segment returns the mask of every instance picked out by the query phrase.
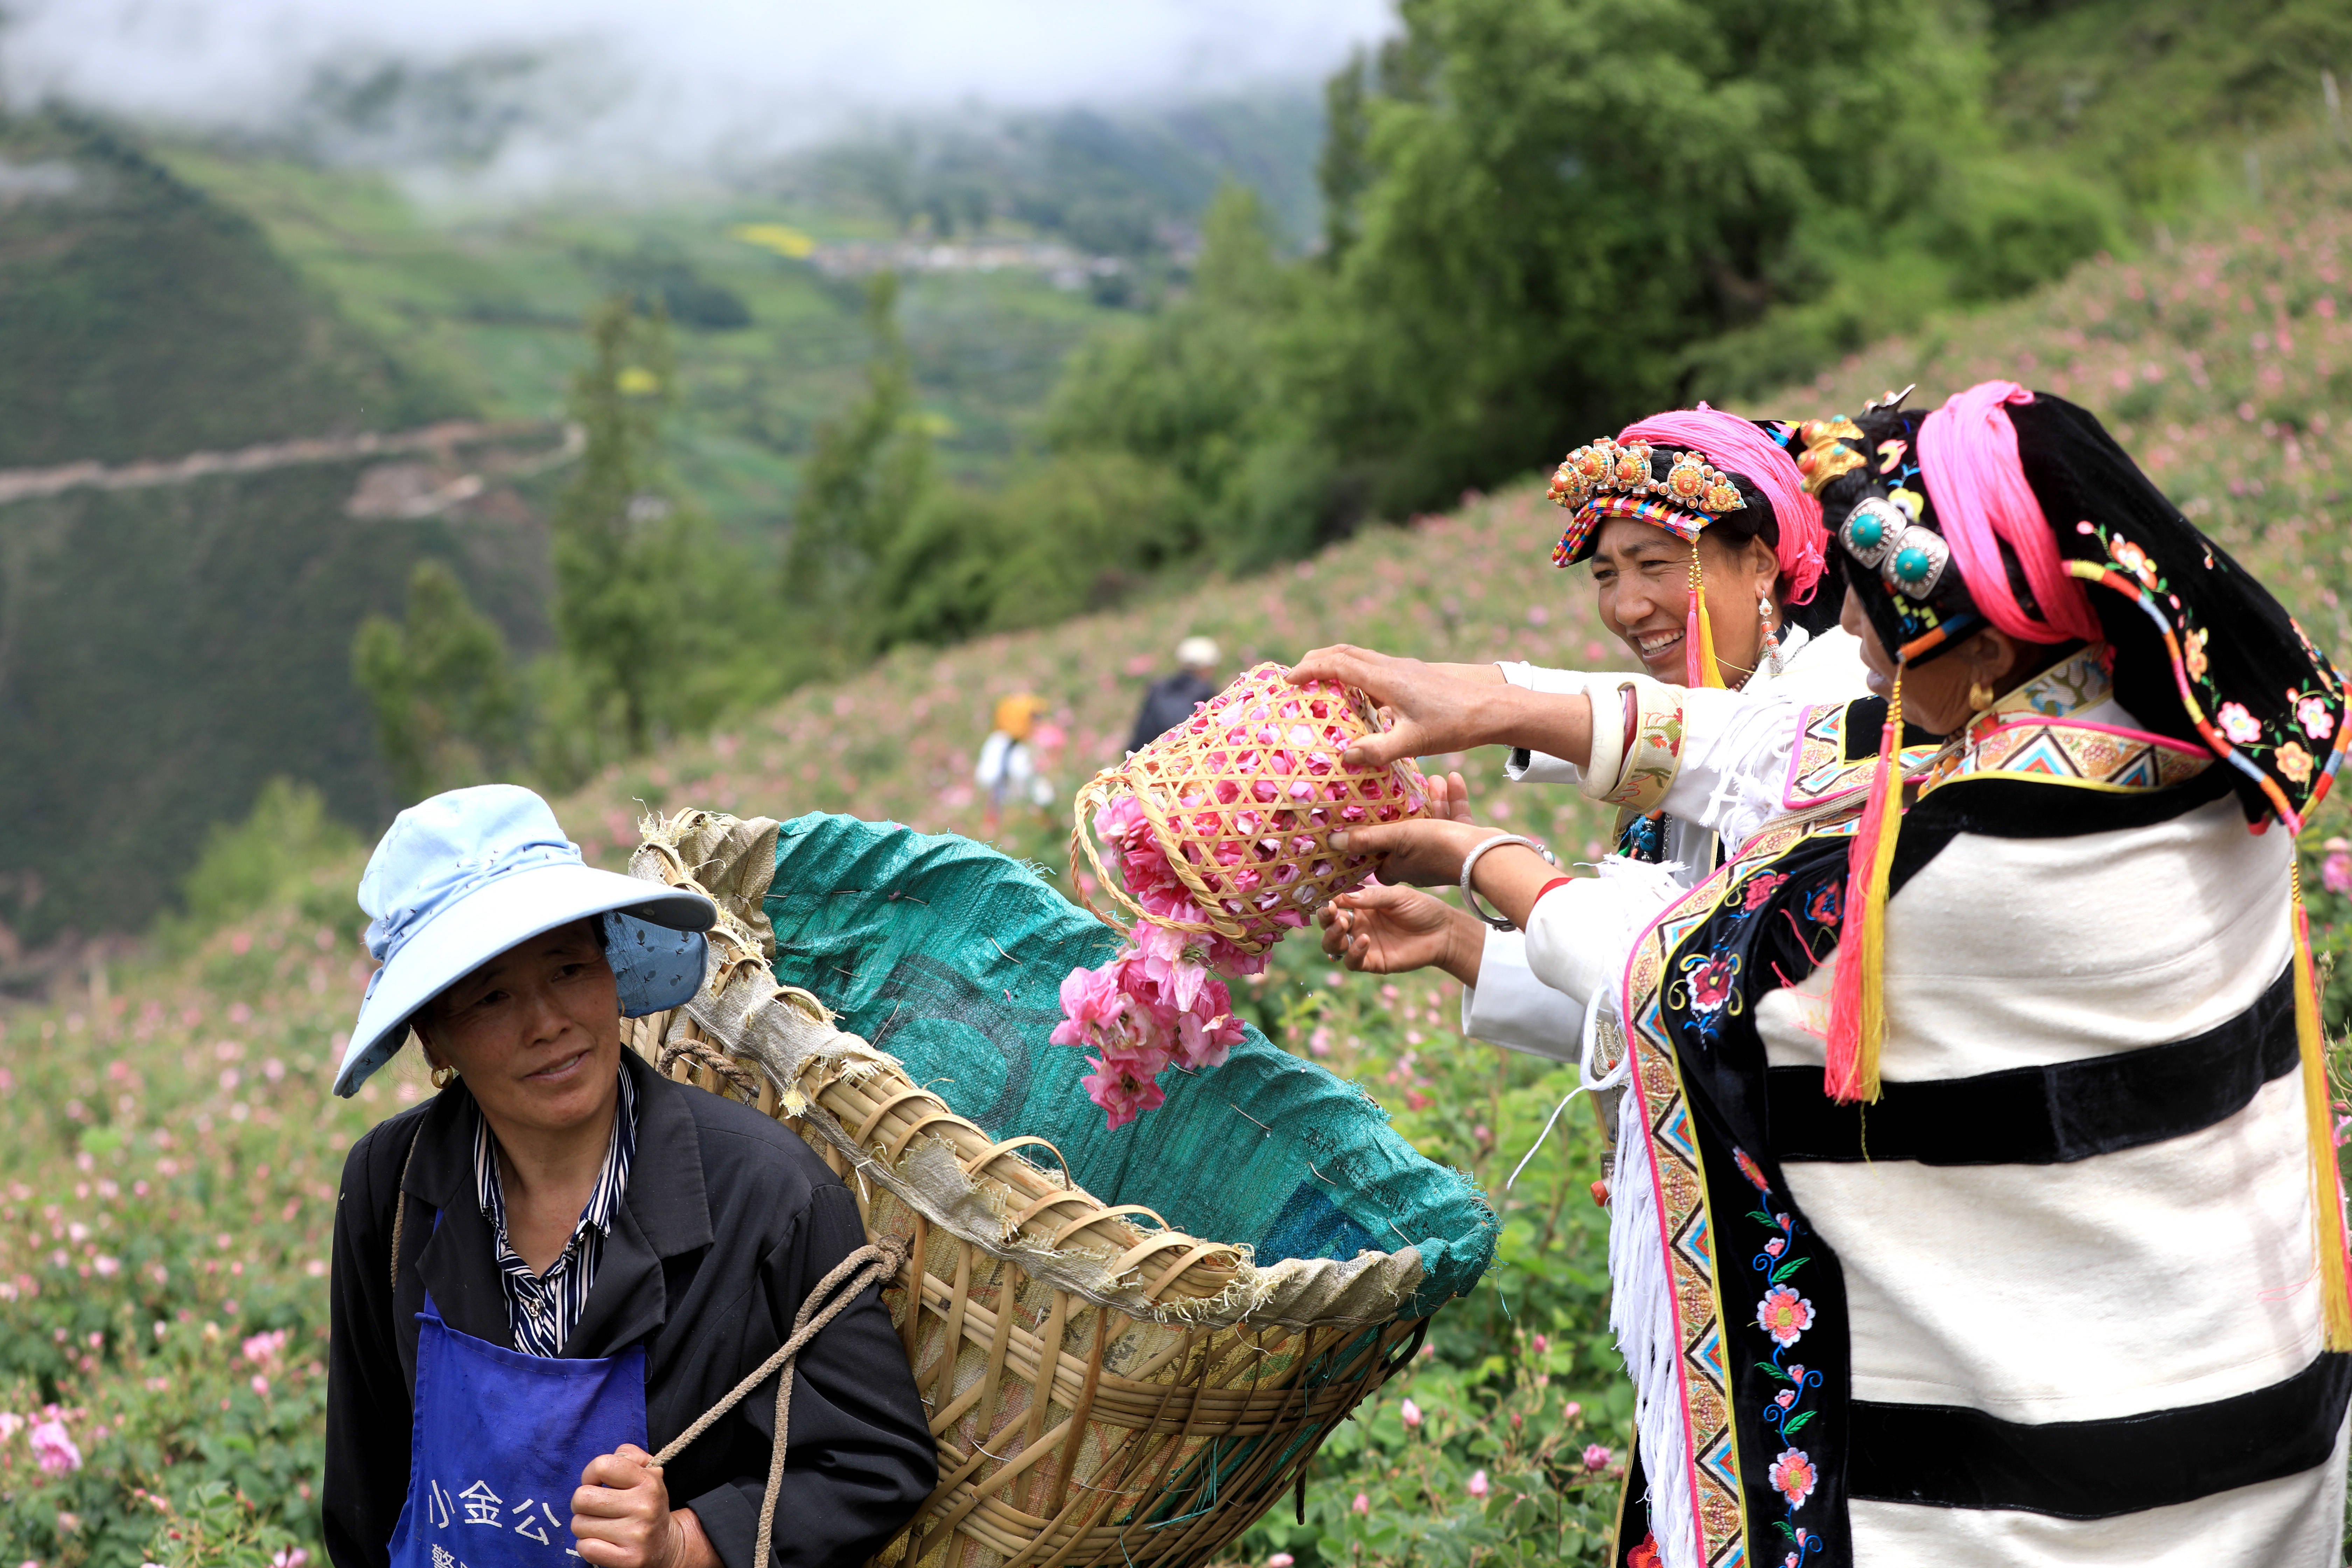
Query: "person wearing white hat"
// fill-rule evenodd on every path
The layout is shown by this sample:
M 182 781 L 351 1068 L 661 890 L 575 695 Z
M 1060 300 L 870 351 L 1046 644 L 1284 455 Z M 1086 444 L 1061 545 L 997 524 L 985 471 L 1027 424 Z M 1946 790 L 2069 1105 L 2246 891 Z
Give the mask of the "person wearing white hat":
M 1206 636 L 1192 635 L 1182 639 L 1176 649 L 1177 671 L 1150 686 L 1139 710 L 1126 750 L 1131 752 L 1139 751 L 1163 733 L 1190 718 L 1199 704 L 1214 696 L 1219 689 L 1215 678 L 1222 656 L 1217 644 Z
M 875 1286 L 863 1289 L 799 1353 L 792 1376 L 787 1467 L 771 1486 L 774 1377 L 658 1467 L 651 1458 L 770 1359 L 826 1277 L 866 1242 L 854 1197 L 798 1137 L 753 1109 L 660 1076 L 620 1042 L 620 1020 L 682 1005 L 702 984 L 709 901 L 587 867 L 536 794 L 489 784 L 437 795 L 401 814 L 376 848 L 359 888 L 375 972 L 334 1084 L 347 1097 L 415 1034 L 439 1093 L 363 1134 L 348 1156 L 336 1213 L 324 1512 L 326 1543 L 337 1568 L 749 1568 L 775 1520 L 773 1564 L 857 1564 L 886 1542 L 936 1486 L 936 1452 L 908 1363 Z

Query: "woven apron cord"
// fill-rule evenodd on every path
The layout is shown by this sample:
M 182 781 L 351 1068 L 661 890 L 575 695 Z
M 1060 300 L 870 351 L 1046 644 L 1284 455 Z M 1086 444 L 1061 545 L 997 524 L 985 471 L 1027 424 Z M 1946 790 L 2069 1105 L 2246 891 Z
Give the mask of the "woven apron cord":
M 761 1511 L 753 1563 L 759 1568 L 769 1568 L 776 1498 L 785 1468 L 790 1398 L 797 1354 L 869 1285 L 880 1285 L 894 1278 L 906 1262 L 905 1244 L 887 1237 L 851 1252 L 812 1289 L 802 1304 L 792 1335 L 766 1361 L 654 1457 L 653 1465 L 663 1468 L 771 1375 L 779 1373 L 771 1461 Z

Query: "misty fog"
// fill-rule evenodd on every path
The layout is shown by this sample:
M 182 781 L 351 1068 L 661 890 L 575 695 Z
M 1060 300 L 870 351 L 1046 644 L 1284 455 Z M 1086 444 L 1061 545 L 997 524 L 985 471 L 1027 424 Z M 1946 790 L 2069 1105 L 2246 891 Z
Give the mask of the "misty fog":
M 1391 25 L 1385 0 L 1148 0 L 1110 6 L 1093 0 L 869 0 L 855 6 L 778 0 L 407 0 L 389 7 L 337 0 L 17 0 L 0 32 L 0 87 L 16 108 L 55 99 L 184 129 L 299 138 L 310 152 L 350 161 L 462 167 L 473 185 L 530 191 L 582 182 L 740 167 L 824 137 L 898 120 L 1084 105 L 1111 109 L 1310 83 Z

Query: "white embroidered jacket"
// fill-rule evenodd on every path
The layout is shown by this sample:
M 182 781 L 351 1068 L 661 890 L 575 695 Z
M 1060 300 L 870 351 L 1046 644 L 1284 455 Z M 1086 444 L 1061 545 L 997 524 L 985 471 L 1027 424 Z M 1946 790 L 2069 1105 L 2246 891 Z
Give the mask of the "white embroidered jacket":
M 1586 955 L 1570 989 L 1546 983 L 1529 968 L 1527 934 L 1490 931 L 1482 950 L 1479 984 L 1463 992 L 1461 1025 L 1465 1036 L 1557 1060 L 1576 1058 L 1593 980 L 1619 971 L 1633 941 L 1666 901 L 1690 886 L 1714 863 L 1716 831 L 1682 808 L 1694 800 L 1705 805 L 1719 789 L 1739 790 L 1744 773 L 1724 767 L 1724 759 L 1742 754 L 1763 734 L 1789 724 L 1799 705 L 1843 701 L 1865 695 L 1858 639 L 1836 626 L 1815 637 L 1792 626 L 1782 638 L 1782 661 L 1759 669 L 1742 689 L 1690 693 L 1700 701 L 1686 707 L 1683 772 L 1666 804 L 1665 864 L 1654 866 L 1611 856 L 1601 867 L 1601 875 L 1557 890 L 1543 902 L 1550 945 Z M 1510 684 L 1546 693 L 1612 690 L 1637 677 L 1548 669 L 1521 662 L 1498 666 Z M 1570 784 L 1601 799 L 1622 782 L 1616 775 L 1596 781 L 1573 763 L 1541 753 L 1517 752 L 1507 769 L 1515 782 Z

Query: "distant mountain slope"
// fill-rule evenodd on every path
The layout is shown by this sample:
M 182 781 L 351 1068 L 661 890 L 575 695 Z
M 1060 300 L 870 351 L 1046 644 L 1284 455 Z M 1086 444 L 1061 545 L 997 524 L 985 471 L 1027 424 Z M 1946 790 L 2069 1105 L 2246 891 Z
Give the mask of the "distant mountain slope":
M 175 179 L 122 138 L 87 121 L 46 118 L 0 121 L 0 335 L 9 366 L 0 380 L 0 467 L 167 455 L 290 436 L 392 427 L 466 411 L 449 395 L 419 381 L 337 316 L 271 248 L 252 222 Z
M 213 822 L 242 816 L 264 779 L 284 773 L 316 784 L 352 821 L 374 821 L 388 805 L 369 721 L 352 689 L 348 655 L 354 624 L 368 611 L 398 608 L 413 563 L 425 553 L 452 558 L 527 641 L 539 635 L 545 552 L 528 508 L 484 503 L 467 518 L 368 521 L 345 513 L 366 458 L 129 491 L 80 490 L 0 506 L 0 923 L 35 942 L 64 929 L 139 930 L 150 924 Z M 52 118 L 0 121 L 0 468 L 165 458 L 295 437 L 394 429 L 468 411 L 461 399 L 406 369 L 305 282 L 251 222 L 174 177 L 115 132 L 82 121 Z

